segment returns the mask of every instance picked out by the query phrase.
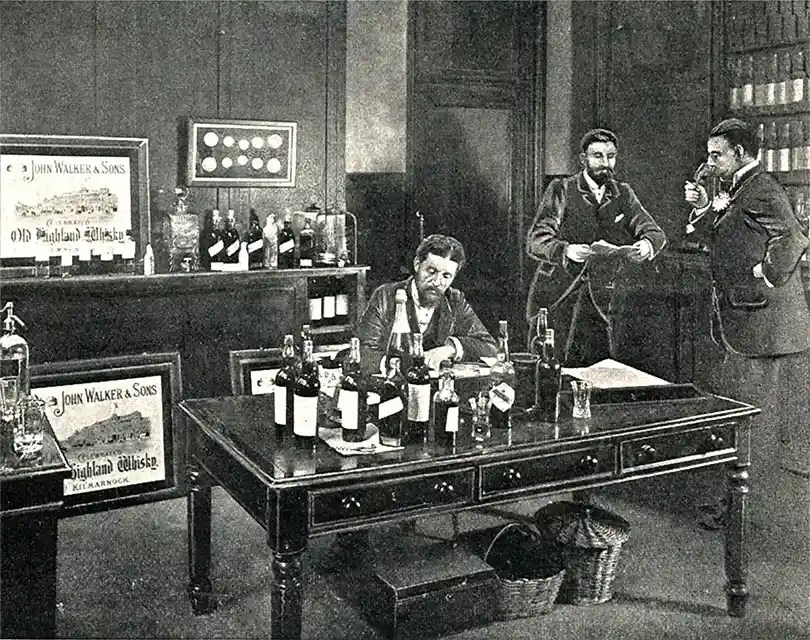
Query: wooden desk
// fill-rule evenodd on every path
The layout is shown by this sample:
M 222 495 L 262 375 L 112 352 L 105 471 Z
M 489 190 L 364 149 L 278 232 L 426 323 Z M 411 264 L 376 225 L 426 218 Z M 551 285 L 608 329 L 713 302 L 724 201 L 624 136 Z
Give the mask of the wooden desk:
M 11 456 L 0 460 L 0 638 L 51 638 L 56 636 L 56 586 L 57 526 L 59 511 L 63 501 L 63 480 L 71 475 L 71 470 L 48 425 L 41 459 L 29 465 L 22 465 Z
M 726 531 L 726 588 L 729 616 L 744 616 L 747 599 L 745 541 L 745 504 L 748 485 L 750 418 L 760 411 L 749 405 L 704 394 L 688 384 L 598 392 L 590 420 L 576 422 L 568 416 L 555 425 L 546 423 L 517 423 L 508 431 L 495 431 L 487 448 L 476 449 L 467 437 L 454 451 L 417 447 L 377 456 L 342 457 L 320 441 L 315 454 L 296 450 L 290 438 L 278 439 L 272 424 L 272 396 L 234 397 L 186 400 L 179 407 L 190 419 L 190 494 L 188 499 L 190 578 L 189 593 L 195 613 L 207 613 L 215 607 L 210 579 L 211 539 L 211 486 L 217 482 L 265 529 L 272 556 L 271 638 L 299 638 L 301 633 L 302 575 L 301 557 L 310 537 L 417 517 L 444 513 L 573 490 L 582 490 L 710 465 L 727 464 L 731 522 Z M 646 401 L 662 394 L 670 399 Z

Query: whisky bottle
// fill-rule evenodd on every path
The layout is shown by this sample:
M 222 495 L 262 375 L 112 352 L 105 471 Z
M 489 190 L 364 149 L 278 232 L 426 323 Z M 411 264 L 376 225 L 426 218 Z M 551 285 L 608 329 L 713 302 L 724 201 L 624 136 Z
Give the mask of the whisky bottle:
M 776 104 L 781 105 L 789 104 L 790 100 L 790 52 L 786 50 L 779 54 L 778 65 L 778 79 L 776 95 Z
M 764 148 L 765 170 L 770 173 L 777 171 L 778 163 L 778 158 L 777 147 L 778 143 L 777 134 L 777 125 L 775 121 L 770 121 L 767 126 L 765 133 Z
M 729 86 L 729 106 L 731 110 L 735 111 L 740 109 L 741 105 L 742 79 L 743 58 L 740 56 L 732 56 L 729 60 L 730 81 Z
M 249 215 L 249 226 L 247 236 L 248 266 L 250 270 L 258 270 L 263 268 L 264 264 L 264 245 L 263 232 L 259 222 L 258 214 L 252 208 Z
M 755 86 L 754 85 L 754 57 L 750 54 L 743 57 L 742 68 L 742 75 L 741 106 L 744 108 L 752 107 L 754 103 Z
M 779 80 L 779 74 L 778 53 L 767 54 L 766 66 L 765 106 L 773 106 L 777 104 L 777 96 Z
M 407 295 L 405 289 L 398 289 L 395 294 L 395 315 L 391 333 L 388 340 L 386 350 L 386 361 L 393 357 L 399 358 L 401 365 L 407 372 L 410 367 L 410 355 L 411 333 L 410 325 L 408 321 L 407 310 Z
M 290 214 L 286 213 L 284 216 L 282 229 L 278 232 L 277 237 L 278 249 L 277 253 L 278 257 L 278 267 L 282 269 L 290 269 L 295 268 L 295 239 Z
M 540 308 L 536 318 L 535 332 L 532 338 L 530 346 L 530 353 L 537 355 L 542 354 L 543 345 L 545 341 L 545 332 L 548 327 L 548 308 Z
M 381 444 L 388 446 L 402 446 L 407 426 L 406 422 L 407 384 L 400 370 L 400 361 L 398 357 L 391 357 L 388 361 L 385 381 L 382 386 L 378 408 L 379 435 Z
M 404 444 L 425 444 L 429 424 L 431 397 L 431 388 L 429 370 L 425 362 L 421 333 L 414 333 L 411 338 L 411 364 L 407 371 L 405 376 L 408 386 L 408 396 L 407 411 L 408 421 Z
M 778 143 L 778 163 L 777 170 L 780 172 L 789 172 L 791 169 L 790 159 L 791 161 L 791 126 L 790 122 L 784 122 L 779 126 Z
M 267 216 L 263 230 L 264 254 L 264 266 L 268 269 L 275 269 L 279 267 L 278 252 L 278 235 L 279 231 L 272 213 Z
M 790 151 L 791 155 L 790 162 L 791 170 L 796 171 L 806 169 L 803 145 L 804 143 L 804 123 L 800 120 L 796 120 L 793 124 L 791 131 L 791 147 Z
M 807 74 L 805 68 L 805 64 L 804 53 L 800 50 L 795 50 L 791 57 L 791 93 L 790 97 L 792 103 L 803 103 L 806 98 L 806 86 Z
M 508 429 L 510 425 L 510 414 L 515 398 L 515 371 L 509 355 L 508 334 L 507 322 L 502 320 L 499 324 L 499 333 L 496 360 L 490 371 L 490 409 L 489 420 L 492 428 Z
M 545 422 L 557 422 L 559 415 L 559 393 L 561 386 L 561 365 L 554 355 L 555 342 L 553 329 L 547 329 L 542 357 L 537 366 L 536 383 L 537 395 L 536 414 L 538 419 Z
M 17 326 L 24 327 L 25 325 L 21 319 L 14 314 L 14 302 L 7 302 L 2 310 L 7 315 L 3 320 L 2 335 L 0 339 L 0 375 L 3 381 L 3 405 L 15 404 L 18 398 L 29 395 L 30 389 L 29 364 L 29 348 L 27 340 L 17 333 Z
M 311 340 L 305 340 L 303 344 L 303 355 L 302 362 L 294 383 L 293 408 L 293 431 L 296 444 L 300 449 L 315 449 L 318 432 L 318 404 L 320 385 L 318 366 L 313 353 L 313 345 Z
M 765 52 L 759 52 L 754 59 L 754 106 L 761 108 L 767 105 L 768 77 L 769 55 Z
M 459 397 L 455 390 L 455 374 L 452 368 L 452 363 L 448 360 L 441 362 L 439 388 L 433 396 L 433 413 L 432 428 L 436 445 L 448 449 L 455 448 L 457 436 L 459 429 Z
M 238 264 L 240 246 L 241 248 L 239 233 L 236 228 L 235 213 L 233 209 L 229 209 L 227 215 L 225 222 L 225 227 L 223 235 L 223 240 L 225 248 L 225 254 L 222 262 L 229 264 Z
M 346 279 L 336 278 L 334 279 L 335 293 L 335 324 L 341 325 L 349 323 L 349 296 L 346 287 Z
M 293 424 L 293 415 L 294 403 L 293 394 L 298 365 L 298 358 L 296 354 L 293 335 L 288 333 L 284 338 L 282 350 L 282 366 L 277 373 L 274 382 L 274 421 L 279 435 Z
M 343 369 L 340 382 L 339 407 L 341 414 L 341 431 L 343 440 L 347 442 L 360 442 L 366 439 L 367 388 L 360 367 L 360 340 L 354 336 L 350 342 L 350 352 L 343 364 Z
M 805 116 L 802 121 L 803 138 L 801 154 L 804 158 L 801 162 L 803 168 L 810 170 L 810 116 Z
M 323 324 L 323 301 L 322 284 L 318 279 L 307 278 L 308 298 L 308 315 L 311 326 L 318 327 Z
M 312 227 L 310 219 L 306 218 L 304 226 L 299 235 L 299 266 L 302 268 L 310 268 L 314 266 L 314 260 L 316 248 L 315 243 L 315 232 Z
M 219 209 L 213 209 L 211 214 L 210 225 L 204 231 L 201 237 L 201 249 L 200 253 L 203 258 L 203 266 L 209 270 L 222 270 L 219 266 L 222 262 L 222 255 L 224 251 L 224 242 L 221 235 L 221 221 Z
M 335 294 L 336 283 L 334 278 L 330 277 L 322 284 L 322 324 L 326 326 L 336 325 L 336 292 Z

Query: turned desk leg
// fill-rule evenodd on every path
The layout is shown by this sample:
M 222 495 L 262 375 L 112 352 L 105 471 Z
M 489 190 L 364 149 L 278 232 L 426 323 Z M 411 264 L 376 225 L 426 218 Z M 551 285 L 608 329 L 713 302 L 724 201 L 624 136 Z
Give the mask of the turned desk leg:
M 271 564 L 272 572 L 271 601 L 271 640 L 297 640 L 301 638 L 302 622 L 302 553 L 281 553 L 273 552 Z
M 212 586 L 210 578 L 211 560 L 211 529 L 212 497 L 210 484 L 203 486 L 200 482 L 200 472 L 192 467 L 189 471 L 190 489 L 187 500 L 187 509 L 189 580 L 187 591 L 191 602 L 193 613 L 197 616 L 215 611 L 217 603 L 212 596 Z
M 749 476 L 747 463 L 735 462 L 728 466 L 727 481 L 727 490 L 729 507 L 728 520 L 725 532 L 725 555 L 726 589 L 728 615 L 735 617 L 745 617 L 748 597 L 747 579 L 748 569 L 748 561 L 746 547 L 746 505 L 749 488 L 748 482 Z

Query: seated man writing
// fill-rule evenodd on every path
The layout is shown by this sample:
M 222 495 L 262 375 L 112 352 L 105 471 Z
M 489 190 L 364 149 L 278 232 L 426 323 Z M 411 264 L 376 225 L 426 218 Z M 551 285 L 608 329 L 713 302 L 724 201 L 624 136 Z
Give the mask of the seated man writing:
M 496 343 L 468 303 L 462 292 L 450 286 L 466 260 L 463 245 L 453 237 L 435 234 L 427 237 L 420 243 L 413 261 L 414 275 L 407 280 L 381 285 L 372 294 L 357 331 L 360 340 L 364 371 L 380 372 L 380 364 L 385 356 L 388 341 L 394 325 L 397 290 L 404 289 L 407 295 L 407 314 L 411 332 L 422 333 L 426 364 L 433 369 L 438 369 L 442 360 L 461 361 L 476 361 L 482 356 L 496 356 Z

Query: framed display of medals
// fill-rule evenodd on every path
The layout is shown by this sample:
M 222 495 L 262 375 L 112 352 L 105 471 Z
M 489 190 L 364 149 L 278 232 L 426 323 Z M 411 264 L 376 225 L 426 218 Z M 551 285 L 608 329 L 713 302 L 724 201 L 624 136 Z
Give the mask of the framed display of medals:
M 187 186 L 237 187 L 294 187 L 296 178 L 297 123 L 220 119 L 197 120 L 189 119 L 188 129 Z

